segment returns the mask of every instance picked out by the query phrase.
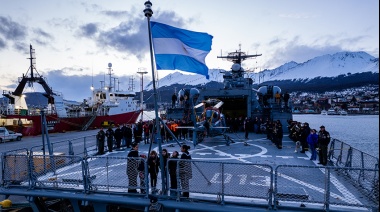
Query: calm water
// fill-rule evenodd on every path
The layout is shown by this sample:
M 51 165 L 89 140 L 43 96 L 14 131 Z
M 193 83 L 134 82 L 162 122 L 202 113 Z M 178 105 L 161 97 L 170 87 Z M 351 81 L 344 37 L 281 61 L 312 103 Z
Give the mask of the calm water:
M 301 122 L 308 122 L 311 128 L 315 128 L 318 132 L 320 126 L 324 125 L 332 137 L 346 143 L 359 150 L 379 158 L 379 115 L 355 115 L 341 116 L 337 115 L 331 116 L 316 114 L 307 114 L 303 115 L 293 115 L 293 120 Z M 154 111 L 144 111 L 143 120 L 149 120 L 154 119 L 155 115 Z
M 357 149 L 374 156 L 378 158 L 379 156 L 379 115 L 363 115 L 343 116 L 335 115 L 331 116 L 318 114 L 314 115 L 309 114 L 307 115 L 293 115 L 293 120 L 301 122 L 308 122 L 311 128 L 314 128 L 318 130 L 321 125 L 324 125 L 332 138 L 334 138 L 346 143 Z

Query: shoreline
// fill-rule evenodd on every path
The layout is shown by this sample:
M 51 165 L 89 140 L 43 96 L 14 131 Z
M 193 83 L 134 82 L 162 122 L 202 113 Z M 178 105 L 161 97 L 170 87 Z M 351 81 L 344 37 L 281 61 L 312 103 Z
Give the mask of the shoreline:
M 330 116 L 353 116 L 364 115 L 368 116 L 366 115 L 377 115 L 377 116 L 380 114 L 376 114 L 360 113 L 350 114 L 350 113 L 346 115 L 342 115 L 338 114 L 334 115 L 323 115 L 319 113 L 293 113 L 293 115 L 315 115 Z

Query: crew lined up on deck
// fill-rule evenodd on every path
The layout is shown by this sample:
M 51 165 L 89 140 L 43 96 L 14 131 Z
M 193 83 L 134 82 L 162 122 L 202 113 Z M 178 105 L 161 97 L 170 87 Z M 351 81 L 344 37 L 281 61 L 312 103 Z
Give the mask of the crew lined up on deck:
M 139 143 L 144 139 L 144 144 L 155 143 L 154 134 L 154 120 L 142 122 L 141 120 L 133 126 L 133 130 L 130 125 L 125 125 L 121 128 L 118 126 L 114 132 L 110 127 L 105 133 L 102 127 L 97 136 L 98 141 L 98 154 L 104 154 L 104 142 L 107 138 L 107 143 L 108 151 L 111 153 L 114 147 L 119 150 L 121 147 L 125 147 L 129 148 L 132 141 L 132 135 L 134 138 L 134 142 Z M 322 125 L 319 132 L 313 128 L 312 130 L 307 122 L 303 123 L 297 122 L 292 120 L 288 120 L 288 127 L 289 137 L 296 143 L 295 148 L 296 153 L 300 147 L 302 154 L 310 150 L 313 156 L 314 161 L 316 153 L 313 151 L 318 151 L 322 158 L 320 160 L 321 164 L 326 164 L 327 147 L 330 141 L 330 135 Z M 230 118 L 226 118 L 226 124 L 229 128 L 228 132 L 230 133 L 245 132 L 245 139 L 249 139 L 249 132 L 253 132 L 257 134 L 266 133 L 268 139 L 274 143 L 278 149 L 282 149 L 282 142 L 284 131 L 280 120 L 272 121 L 268 118 L 265 121 L 261 118 L 256 117 L 252 119 L 247 117 L 244 119 L 240 117 L 234 119 Z M 170 119 L 165 122 L 166 127 L 161 124 L 160 128 L 161 139 L 163 143 L 173 140 L 173 135 L 179 140 L 192 138 L 191 130 L 176 127 L 181 126 L 193 126 L 193 122 L 187 122 L 184 120 L 176 120 Z M 318 139 L 312 138 L 309 138 L 309 134 L 314 130 L 313 134 L 318 135 Z M 168 128 L 172 133 L 167 132 Z
M 138 152 L 143 132 L 146 135 L 145 144 L 149 143 L 154 136 L 148 136 L 153 134 L 153 121 L 148 121 L 144 123 L 141 121 L 132 128 L 130 125 L 124 125 L 121 129 L 118 125 L 114 132 L 110 126 L 105 133 L 102 126 L 96 136 L 97 139 L 98 155 L 104 154 L 104 144 L 107 143 L 108 152 L 112 152 L 115 144 L 117 149 L 126 146 L 127 148 L 131 148 L 128 154 L 126 173 L 128 177 L 128 193 L 137 193 L 137 188 L 140 188 L 140 193 L 146 193 L 145 176 L 145 165 L 147 165 L 150 185 L 152 189 L 152 194 L 155 194 L 159 190 L 156 189 L 157 183 L 157 178 L 160 171 L 160 159 L 159 157 L 163 157 L 164 166 L 164 179 L 165 183 L 170 178 L 170 189 L 175 190 L 178 188 L 177 175 L 177 166 L 178 164 L 179 172 L 180 185 L 183 192 L 182 197 L 189 198 L 189 180 L 192 178 L 191 163 L 181 161 L 177 164 L 177 161 L 171 161 L 167 167 L 167 162 L 170 157 L 170 153 L 164 148 L 160 156 L 154 149 L 150 152 L 149 157 Z M 180 149 L 182 153 L 179 159 L 191 159 L 191 156 L 189 152 L 190 146 L 186 145 L 182 145 Z M 182 136 L 187 139 L 187 135 L 175 133 L 180 130 L 175 127 L 179 125 L 173 120 L 167 122 L 168 128 L 173 130 L 173 134 Z M 179 155 L 177 151 L 174 151 L 171 158 L 178 159 Z M 168 141 L 171 137 L 166 137 L 166 133 L 163 133 L 164 137 L 163 141 Z M 125 145 L 123 144 L 118 145 L 122 139 L 125 140 Z M 169 170 L 169 177 L 165 176 L 167 168 Z M 176 191 L 171 191 L 171 195 L 176 195 Z M 134 142 L 132 142 L 132 135 L 134 138 Z
M 170 179 L 170 183 L 171 195 L 176 195 L 176 191 L 174 191 L 178 188 L 177 175 L 178 172 L 179 176 L 180 187 L 182 191 L 182 197 L 189 198 L 189 181 L 192 177 L 192 172 L 191 163 L 184 160 L 191 160 L 191 156 L 189 152 L 190 146 L 186 145 L 182 145 L 180 149 L 182 153 L 180 157 L 180 161 L 175 160 L 171 160 L 168 165 L 168 167 L 166 166 L 169 158 L 178 159 L 179 155 L 177 151 L 173 151 L 171 158 L 170 153 L 165 149 L 163 149 L 161 155 L 159 156 L 156 151 L 152 150 L 148 158 L 146 155 L 141 154 L 140 155 L 138 151 L 139 147 L 139 143 L 133 143 L 131 149 L 128 154 L 127 165 L 126 173 L 128 177 L 128 193 L 138 193 L 137 188 L 139 188 L 141 194 L 146 194 L 145 175 L 145 164 L 147 167 L 151 188 L 151 193 L 155 194 L 159 191 L 156 189 L 157 183 L 157 177 L 160 171 L 164 171 L 164 182 Z M 160 158 L 158 157 L 163 157 L 164 165 L 164 170 L 160 170 Z M 167 173 L 167 169 L 169 169 L 169 176 L 165 175 Z M 139 177 L 140 185 L 138 185 L 138 179 Z
M 105 133 L 102 127 L 97 135 L 98 145 L 98 154 L 104 154 L 104 144 L 107 140 L 108 151 L 112 153 L 114 143 L 119 150 L 123 146 L 131 147 L 128 157 L 126 170 L 129 181 L 128 193 L 138 193 L 136 188 L 140 188 L 140 193 L 145 193 L 145 165 L 147 168 L 152 195 L 157 193 L 157 178 L 160 171 L 164 171 L 164 182 L 170 182 L 171 195 L 176 195 L 175 190 L 179 188 L 182 192 L 182 197 L 189 198 L 189 182 L 192 177 L 191 163 L 183 161 L 172 161 L 167 165 L 168 158 L 179 159 L 191 159 L 189 151 L 190 147 L 186 145 L 181 145 L 181 156 L 175 151 L 171 154 L 164 148 L 160 155 L 155 150 L 150 151 L 149 157 L 138 153 L 139 144 L 142 143 L 143 133 L 145 136 L 144 145 L 154 141 L 154 120 L 144 122 L 140 121 L 133 126 L 125 125 L 121 128 L 118 125 L 114 132 L 110 126 Z M 328 146 L 330 142 L 330 135 L 322 124 L 318 133 L 316 129 L 311 129 L 307 122 L 302 123 L 288 119 L 288 126 L 289 136 L 296 144 L 295 153 L 300 148 L 302 154 L 310 150 L 311 154 L 310 160 L 316 160 L 318 155 L 319 160 L 318 164 L 327 165 L 328 159 Z M 282 142 L 284 130 L 280 120 L 272 121 L 269 118 L 264 121 L 256 116 L 253 120 L 247 117 L 244 119 L 233 119 L 237 122 L 228 122 L 233 124 L 229 131 L 230 133 L 234 133 L 238 131 L 245 131 L 245 139 L 249 139 L 249 132 L 252 131 L 258 134 L 262 133 L 266 133 L 268 139 L 272 141 L 278 149 L 282 149 Z M 165 123 L 174 136 L 185 139 L 189 137 L 187 129 L 177 129 L 177 126 L 189 124 L 181 120 L 169 120 Z M 163 142 L 171 140 L 171 134 L 165 132 L 165 128 L 161 125 L 161 133 Z M 160 170 L 160 157 L 163 157 L 163 166 L 164 170 Z M 134 136 L 134 142 L 132 142 L 132 136 Z M 169 172 L 169 176 L 165 175 Z M 140 184 L 137 185 L 139 179 Z M 113 143 L 113 137 L 115 142 Z

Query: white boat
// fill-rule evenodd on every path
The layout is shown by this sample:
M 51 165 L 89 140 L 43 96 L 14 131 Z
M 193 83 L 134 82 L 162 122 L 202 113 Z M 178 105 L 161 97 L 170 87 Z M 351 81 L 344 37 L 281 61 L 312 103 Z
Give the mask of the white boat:
M 341 115 L 348 115 L 347 111 L 343 110 L 340 110 L 339 113 Z
M 333 109 L 332 108 L 327 111 L 327 115 L 339 115 L 339 113 L 338 113 Z
M 321 113 L 321 115 L 328 115 L 327 111 L 326 110 L 322 110 Z

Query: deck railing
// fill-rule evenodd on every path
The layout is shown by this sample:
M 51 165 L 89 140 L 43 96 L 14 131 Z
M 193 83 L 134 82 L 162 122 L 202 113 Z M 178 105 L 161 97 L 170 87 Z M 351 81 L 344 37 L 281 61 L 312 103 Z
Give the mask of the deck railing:
M 49 198 L 49 194 L 43 191 L 53 190 L 55 195 L 60 194 L 64 195 L 78 193 L 85 193 L 87 200 L 96 199 L 96 194 L 104 194 L 116 196 L 139 196 L 148 198 L 148 193 L 155 194 L 158 199 L 182 201 L 180 194 L 184 192 L 190 192 L 190 198 L 196 201 L 202 200 L 224 205 L 239 203 L 248 206 L 257 206 L 275 209 L 291 205 L 299 207 L 305 206 L 318 209 L 330 210 L 341 206 L 359 209 L 368 209 L 377 211 L 379 208 L 378 169 L 354 168 L 330 166 L 319 167 L 313 166 L 292 166 L 280 165 L 273 169 L 270 165 L 203 161 L 204 160 L 188 160 L 174 159 L 168 160 L 167 168 L 171 162 L 176 164 L 175 175 L 171 175 L 167 169 L 163 181 L 159 174 L 156 188 L 150 186 L 147 160 L 140 158 L 116 157 L 85 157 L 61 155 L 45 156 L 26 151 L 18 151 L 2 155 L 2 168 L 1 191 L 10 191 L 15 188 L 28 190 Z M 162 187 L 162 183 L 167 187 L 168 191 L 158 191 L 155 189 Z M 357 178 L 351 176 L 351 172 L 364 173 Z M 137 189 L 137 193 L 128 193 L 130 189 Z M 191 165 L 182 167 L 181 163 L 186 163 Z M 173 182 L 177 184 L 177 188 L 173 188 Z M 138 168 L 142 162 L 143 168 Z M 188 184 L 184 180 L 188 179 Z

